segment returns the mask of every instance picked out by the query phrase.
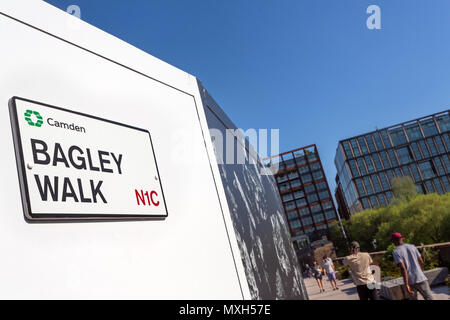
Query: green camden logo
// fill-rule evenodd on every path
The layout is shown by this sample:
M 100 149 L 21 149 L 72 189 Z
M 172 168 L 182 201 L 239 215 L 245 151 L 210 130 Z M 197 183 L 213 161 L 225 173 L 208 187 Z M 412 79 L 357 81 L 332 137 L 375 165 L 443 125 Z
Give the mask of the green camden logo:
M 27 110 L 24 115 L 25 117 L 25 119 L 30 126 L 41 127 L 43 124 L 43 118 L 38 111 Z M 37 121 L 32 121 L 35 120 Z

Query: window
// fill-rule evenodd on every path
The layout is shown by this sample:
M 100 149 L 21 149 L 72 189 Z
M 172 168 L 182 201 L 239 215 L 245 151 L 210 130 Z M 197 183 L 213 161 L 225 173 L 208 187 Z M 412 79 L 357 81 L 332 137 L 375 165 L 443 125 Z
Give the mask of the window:
M 381 158 L 383 163 L 384 168 L 386 169 L 391 168 L 390 164 L 388 160 L 387 153 L 384 151 L 380 153 Z
M 362 198 L 361 200 L 363 208 L 364 209 L 369 209 L 371 208 L 369 203 L 368 198 Z
M 391 138 L 394 145 L 394 146 L 398 146 L 407 143 L 406 137 L 404 133 L 403 128 L 396 128 L 398 129 L 391 130 L 390 133 Z
M 442 177 L 441 180 L 442 184 L 443 184 L 446 191 L 446 192 L 450 192 L 450 182 L 449 178 L 445 176 L 446 177 Z
M 380 173 L 379 175 L 383 191 L 386 191 L 390 189 L 390 186 L 387 178 L 385 174 L 384 173 Z
M 413 175 L 414 182 L 418 182 L 421 181 L 421 177 L 416 164 L 411 164 L 410 167 L 411 171 Z
M 325 220 L 324 215 L 321 213 L 317 214 L 316 213 L 313 217 L 315 223 L 319 223 Z
M 433 184 L 431 180 L 429 180 L 425 182 L 425 185 L 424 183 L 427 193 L 432 193 L 436 192 L 436 191 Z
M 358 158 L 360 159 L 357 159 L 358 166 L 361 173 L 361 175 L 366 175 L 367 173 L 367 171 L 365 167 L 363 158 Z
M 279 185 L 280 191 L 284 191 L 290 189 L 290 187 L 289 183 L 283 183 Z
M 418 125 L 419 124 L 413 124 L 406 126 L 406 130 L 409 140 L 412 141 L 418 140 L 422 138 L 422 134 Z
M 349 142 L 351 142 L 351 147 L 352 145 L 353 152 L 356 157 L 361 155 L 359 148 L 357 144 L 357 141 L 354 139 L 353 139 Z
M 286 160 L 285 163 L 286 168 L 289 168 L 295 166 L 294 160 L 292 159 L 288 159 L 290 160 Z
M 311 206 L 311 213 L 313 214 L 317 213 L 321 211 L 321 209 L 320 205 L 316 204 L 316 205 Z
M 424 133 L 426 137 L 427 137 L 438 134 L 438 131 L 434 122 L 433 119 L 429 119 L 420 122 L 421 125 Z
M 448 131 L 450 131 L 450 115 L 448 114 L 444 114 L 446 115 L 437 116 L 436 119 L 442 133 Z
M 285 203 L 285 210 L 288 211 L 296 208 L 295 202 L 293 201 Z
M 294 179 L 296 180 L 292 180 L 291 183 L 291 187 L 294 188 L 301 186 L 301 183 L 299 179 Z
M 326 191 L 323 191 L 319 192 L 319 196 L 320 200 L 324 200 L 330 198 L 329 192 L 325 190 Z
M 392 200 L 393 198 L 392 192 L 391 194 L 390 190 L 389 192 L 385 192 L 387 193 L 385 194 L 389 204 Z
M 318 159 L 316 153 L 314 152 L 308 152 L 306 153 L 308 161 L 311 162 L 316 161 Z
M 362 180 L 360 179 L 356 179 L 355 181 L 359 195 L 361 196 L 365 196 L 366 194 L 363 184 Z
M 366 156 L 365 158 L 366 166 L 367 164 L 367 169 L 369 173 L 372 173 L 376 170 L 375 169 L 372 163 L 371 158 L 370 156 Z
M 331 220 L 336 219 L 336 215 L 335 211 L 331 209 L 332 210 L 327 210 L 325 214 L 326 214 L 326 218 L 327 220 Z
M 372 159 L 375 165 L 377 171 L 379 171 L 383 170 L 383 168 L 379 157 L 378 154 L 373 154 L 372 157 Z
M 346 141 L 342 142 L 342 143 L 346 157 L 348 158 L 346 159 L 352 158 L 353 156 L 350 146 L 349 142 L 347 141 Z
M 386 174 L 388 178 L 389 183 L 392 184 L 392 179 L 394 178 L 394 174 L 393 174 L 392 170 L 388 170 L 387 172 L 386 170 Z
M 277 177 L 277 182 L 280 183 L 287 181 L 287 179 L 288 179 L 286 175 L 281 175 Z
M 447 151 L 448 149 L 450 153 L 450 134 L 444 134 L 443 137 L 445 143 L 447 148 Z
M 352 173 L 352 176 L 355 177 L 359 177 L 359 172 L 356 165 L 356 161 L 354 160 L 350 160 L 349 162 L 349 166 Z
M 422 153 L 424 156 L 424 158 L 426 158 L 430 157 L 430 154 L 427 147 L 425 143 L 426 142 L 422 140 L 418 142 L 420 143 L 419 144 L 422 151 Z
M 302 207 L 307 205 L 306 199 L 305 198 L 301 198 L 301 199 L 296 200 L 297 207 Z
M 377 198 L 376 196 L 372 196 L 371 195 L 370 200 L 372 207 L 373 208 L 377 207 L 379 205 L 378 202 Z
M 390 149 L 388 152 L 389 158 L 394 168 L 395 167 L 399 165 L 399 164 L 396 157 L 395 158 L 395 154 L 393 150 L 394 149 Z
M 300 190 L 299 191 L 295 191 L 294 193 L 294 197 L 295 199 L 302 198 L 305 196 L 304 192 Z
M 289 193 L 282 196 L 283 203 L 284 202 L 293 200 L 293 198 L 292 193 Z
M 362 154 L 367 154 L 369 153 L 368 150 L 364 137 L 359 137 L 358 139 L 359 145 L 361 149 Z
M 307 217 L 310 216 L 310 211 L 308 207 L 306 207 L 301 209 L 300 210 L 300 215 L 303 219 L 303 217 Z
M 313 172 L 313 177 L 315 181 L 319 180 L 323 178 L 324 178 L 324 176 L 322 172 L 322 170 L 318 170 Z
M 392 147 L 392 145 L 388 134 L 386 130 L 384 130 L 380 132 L 381 136 L 382 136 L 385 147 L 386 148 Z
M 324 210 L 332 209 L 333 207 L 333 205 L 331 201 L 327 201 L 323 203 L 322 202 L 322 206 Z
M 378 133 L 377 131 L 373 136 L 377 147 L 379 151 L 383 149 L 384 149 L 384 147 L 381 139 L 379 134 Z
M 319 191 L 328 190 L 328 188 L 326 182 L 321 182 L 317 184 L 316 185 L 316 189 Z
M 310 167 L 311 170 L 317 170 L 321 169 L 321 166 L 319 162 L 318 162 L 311 164 Z
M 427 179 L 435 177 L 435 171 L 431 162 L 430 161 L 420 162 L 419 165 L 420 170 L 422 173 L 422 177 L 423 175 L 424 179 Z
M 298 219 L 298 215 L 297 211 L 292 211 L 288 213 L 288 218 L 289 220 Z
M 312 218 L 310 217 L 304 217 L 306 218 L 302 218 L 303 225 L 306 226 L 311 226 L 313 222 L 312 223 Z
M 378 197 L 378 201 L 381 206 L 386 206 L 387 204 L 385 198 L 383 194 L 379 194 Z
M 446 151 L 441 137 L 440 136 L 436 136 L 435 139 L 437 147 L 438 147 L 439 153 L 444 154 L 442 153 L 446 153 Z
M 412 149 L 416 160 L 422 160 L 422 156 L 418 145 L 417 143 L 411 143 L 411 147 Z
M 377 151 L 373 140 L 372 134 L 368 134 L 367 136 L 366 134 L 366 139 L 368 147 L 370 152 L 372 153 Z
M 299 177 L 299 175 L 297 171 L 293 171 L 288 174 L 289 179 L 295 179 Z
M 443 155 L 441 158 L 443 162 L 448 173 L 450 173 L 450 163 L 449 156 L 447 155 Z
M 290 221 L 291 227 L 291 229 L 296 229 L 301 228 L 301 224 L 299 219 L 294 220 Z
M 312 181 L 312 175 L 308 173 L 309 174 L 306 174 L 302 175 L 302 179 L 303 183 L 308 183 Z
M 370 181 L 369 177 L 366 177 L 363 179 L 366 190 L 369 195 L 373 193 L 373 189 L 371 184 Z
M 435 188 L 438 194 L 443 194 L 444 192 L 444 191 L 439 179 L 437 178 L 436 177 L 433 181 Z
M 313 203 L 318 201 L 318 195 L 314 192 L 315 193 L 311 193 L 307 195 L 307 198 L 309 203 Z
M 376 193 L 383 191 L 381 190 L 381 186 L 378 179 L 377 175 L 376 174 L 371 176 L 372 182 L 375 190 L 375 194 Z
M 397 153 L 399 160 L 400 163 L 402 164 L 406 164 L 411 162 L 412 160 L 411 153 L 409 147 L 402 147 L 404 148 L 397 149 Z
M 300 153 L 296 154 L 295 155 L 295 160 L 298 166 L 306 164 L 306 159 L 304 155 Z
M 427 138 L 426 143 L 427 141 L 428 146 L 430 151 L 433 156 L 437 155 L 438 153 L 436 146 L 434 143 L 433 139 L 431 138 Z
M 310 171 L 308 167 L 309 166 L 302 166 L 297 170 L 299 170 L 301 174 L 306 173 L 308 173 Z

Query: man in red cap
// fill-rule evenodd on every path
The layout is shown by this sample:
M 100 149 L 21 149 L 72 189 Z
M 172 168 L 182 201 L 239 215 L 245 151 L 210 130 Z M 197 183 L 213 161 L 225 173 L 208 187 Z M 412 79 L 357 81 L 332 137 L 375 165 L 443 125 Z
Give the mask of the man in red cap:
M 422 271 L 424 263 L 420 253 L 414 245 L 403 243 L 404 239 L 400 233 L 392 233 L 391 240 L 397 247 L 393 253 L 395 263 L 400 267 L 406 289 L 413 299 L 417 301 L 417 291 L 419 291 L 425 300 L 433 300 L 432 293 L 427 278 Z

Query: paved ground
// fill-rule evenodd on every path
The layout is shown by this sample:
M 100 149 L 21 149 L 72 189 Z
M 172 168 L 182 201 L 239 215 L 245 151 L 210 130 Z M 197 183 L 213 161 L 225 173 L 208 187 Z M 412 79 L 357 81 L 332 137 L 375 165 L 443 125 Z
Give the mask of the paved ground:
M 338 286 L 340 290 L 333 291 L 331 285 L 329 281 L 324 279 L 323 281 L 325 292 L 319 294 L 319 288 L 317 284 L 315 279 L 311 278 L 305 278 L 305 283 L 308 293 L 310 300 L 359 300 L 356 289 L 352 281 L 348 280 L 338 281 Z M 433 288 L 432 289 L 433 293 L 436 300 L 450 300 L 450 295 L 448 286 L 442 286 Z M 419 299 L 423 298 L 419 294 Z

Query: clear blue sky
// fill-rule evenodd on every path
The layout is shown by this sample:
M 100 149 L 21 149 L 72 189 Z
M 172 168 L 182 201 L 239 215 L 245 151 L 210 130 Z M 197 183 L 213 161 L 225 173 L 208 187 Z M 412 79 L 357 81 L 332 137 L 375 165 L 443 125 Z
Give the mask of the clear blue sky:
M 334 190 L 335 167 L 333 163 L 337 142 L 342 139 L 393 124 L 448 109 L 450 104 L 450 0 L 343 0 L 185 0 L 47 0 L 52 4 L 64 10 L 71 4 L 77 4 L 82 9 L 82 19 L 181 69 L 198 77 L 237 126 L 243 128 L 280 128 L 281 152 L 314 143 L 318 145 L 329 182 Z M 366 25 L 366 9 L 371 3 L 381 7 L 382 30 L 367 30 Z

